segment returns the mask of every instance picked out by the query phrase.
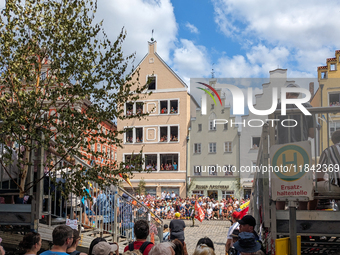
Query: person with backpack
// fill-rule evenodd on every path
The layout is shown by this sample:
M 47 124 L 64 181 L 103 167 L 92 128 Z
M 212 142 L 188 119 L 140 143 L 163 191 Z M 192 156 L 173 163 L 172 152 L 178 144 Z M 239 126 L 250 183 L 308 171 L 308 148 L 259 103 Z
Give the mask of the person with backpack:
M 136 238 L 136 241 L 131 243 L 127 246 L 125 247 L 124 252 L 128 251 L 138 250 L 144 255 L 148 255 L 151 249 L 154 245 L 153 243 L 146 240 L 149 234 L 149 226 L 147 221 L 145 220 L 138 220 L 134 225 L 134 234 Z
M 70 255 L 87 255 L 86 253 L 82 253 L 82 252 L 76 250 L 77 247 L 81 238 L 78 231 L 74 229 L 73 230 L 73 241 L 72 246 L 67 249 L 66 253 Z

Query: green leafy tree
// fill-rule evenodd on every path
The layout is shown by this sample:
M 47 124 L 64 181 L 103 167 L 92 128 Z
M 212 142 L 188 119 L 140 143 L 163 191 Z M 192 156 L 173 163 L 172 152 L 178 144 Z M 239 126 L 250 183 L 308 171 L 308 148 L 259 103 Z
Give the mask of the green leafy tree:
M 73 192 L 83 195 L 83 190 L 89 181 L 97 182 L 101 187 L 117 183 L 119 174 L 130 174 L 133 169 L 126 168 L 123 164 L 94 164 L 92 168 L 85 168 L 73 160 L 74 156 L 83 158 L 79 150 L 90 152 L 98 161 L 109 159 L 107 153 L 90 151 L 92 142 L 106 143 L 120 147 L 122 142 L 117 136 L 125 130 L 114 132 L 103 132 L 101 123 L 117 119 L 132 118 L 142 118 L 145 114 L 139 113 L 124 117 L 124 104 L 128 101 L 135 102 L 145 90 L 147 85 L 138 83 L 138 73 L 129 68 L 134 59 L 134 55 L 124 56 L 121 48 L 126 35 L 123 29 L 114 42 L 109 40 L 102 28 L 102 22 L 94 24 L 94 16 L 98 4 L 91 0 L 8 0 L 1 13 L 0 30 L 0 119 L 1 123 L 0 143 L 4 145 L 7 152 L 0 160 L 2 166 L 11 179 L 15 181 L 8 166 L 14 163 L 11 147 L 15 144 L 19 146 L 17 166 L 20 170 L 18 186 L 22 198 L 41 178 L 35 179 L 32 183 L 27 183 L 27 176 L 33 165 L 32 156 L 41 147 L 48 153 L 43 162 L 46 173 L 54 173 L 60 160 L 67 160 L 71 163 L 68 167 L 69 173 L 60 172 L 66 180 L 64 193 Z M 133 76 L 137 76 L 137 82 L 132 82 Z

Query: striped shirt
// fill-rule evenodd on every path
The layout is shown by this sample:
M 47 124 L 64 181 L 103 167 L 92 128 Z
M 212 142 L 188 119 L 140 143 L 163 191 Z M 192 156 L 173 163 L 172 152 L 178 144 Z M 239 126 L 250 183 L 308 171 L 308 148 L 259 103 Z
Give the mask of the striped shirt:
M 322 153 L 320 157 L 319 163 L 322 167 L 322 169 L 324 169 L 324 165 L 325 163 L 327 167 L 328 165 L 328 172 L 330 179 L 331 184 L 338 186 L 340 186 L 340 142 L 336 144 L 331 146 L 325 149 Z

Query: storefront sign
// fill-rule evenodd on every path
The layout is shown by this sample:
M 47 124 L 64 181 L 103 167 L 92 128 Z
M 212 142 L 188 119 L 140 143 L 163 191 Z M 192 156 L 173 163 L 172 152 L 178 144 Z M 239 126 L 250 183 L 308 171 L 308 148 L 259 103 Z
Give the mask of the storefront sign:
M 209 189 L 221 189 L 225 190 L 229 188 L 229 185 L 196 185 L 195 189 L 202 189 L 204 190 Z

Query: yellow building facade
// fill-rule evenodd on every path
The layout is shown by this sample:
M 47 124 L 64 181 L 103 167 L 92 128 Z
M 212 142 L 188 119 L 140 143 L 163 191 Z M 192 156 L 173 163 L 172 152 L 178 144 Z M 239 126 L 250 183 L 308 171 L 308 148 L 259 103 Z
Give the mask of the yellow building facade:
M 335 57 L 326 59 L 326 64 L 328 65 L 318 67 L 318 78 L 319 86 L 316 92 L 311 100 L 311 105 L 314 107 L 340 107 L 340 50 L 335 51 Z M 331 146 L 332 142 L 330 140 L 332 133 L 340 128 L 340 111 L 339 113 L 331 114 L 329 116 L 329 129 L 327 133 L 327 116 L 319 116 L 319 123 L 321 124 L 322 128 L 320 132 L 320 139 L 321 151 L 327 148 L 328 143 L 327 139 L 329 139 L 329 143 Z
M 148 92 L 152 90 L 152 94 L 147 96 L 142 95 L 139 101 L 134 103 L 126 102 L 124 108 L 124 114 L 129 115 L 139 112 L 150 113 L 146 118 L 138 119 L 117 120 L 118 131 L 124 128 L 129 128 L 128 132 L 121 136 L 124 141 L 123 148 L 118 149 L 118 161 L 127 162 L 131 157 L 132 153 L 136 154 L 143 148 L 143 157 L 145 161 L 143 167 L 148 173 L 144 172 L 140 173 L 136 172 L 131 180 L 133 187 L 137 188 L 142 179 L 145 183 L 145 193 L 147 194 L 160 196 L 163 191 L 172 193 L 172 191 L 182 197 L 186 196 L 187 147 L 187 138 L 190 119 L 190 108 L 196 109 L 197 105 L 188 92 L 188 87 L 166 63 L 162 59 L 157 53 L 156 48 L 157 44 L 156 41 L 148 42 L 148 53 L 136 68 L 139 69 L 139 81 L 142 85 L 149 81 L 149 87 Z M 131 188 L 124 182 L 124 187 L 128 190 Z

